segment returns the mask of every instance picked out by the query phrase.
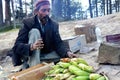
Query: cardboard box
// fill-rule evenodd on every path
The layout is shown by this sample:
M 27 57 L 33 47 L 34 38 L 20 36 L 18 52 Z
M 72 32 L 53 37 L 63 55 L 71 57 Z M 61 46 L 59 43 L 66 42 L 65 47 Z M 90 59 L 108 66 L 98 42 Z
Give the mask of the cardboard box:
M 64 41 L 64 42 L 68 49 L 69 48 L 72 52 L 76 52 L 79 51 L 82 46 L 86 45 L 86 40 L 85 35 L 80 35 L 76 36 L 70 37 L 62 40 Z
M 75 30 L 75 34 L 78 35 L 85 34 L 87 43 L 90 43 L 97 40 L 95 32 L 95 26 L 90 24 L 85 24 L 87 25 L 76 25 L 74 29 Z
M 45 76 L 45 72 L 49 71 L 51 68 L 52 65 L 53 67 L 54 63 L 50 63 L 48 64 L 39 64 L 35 66 L 29 68 L 20 72 L 15 73 L 8 76 L 9 79 L 12 80 L 43 80 L 41 79 Z

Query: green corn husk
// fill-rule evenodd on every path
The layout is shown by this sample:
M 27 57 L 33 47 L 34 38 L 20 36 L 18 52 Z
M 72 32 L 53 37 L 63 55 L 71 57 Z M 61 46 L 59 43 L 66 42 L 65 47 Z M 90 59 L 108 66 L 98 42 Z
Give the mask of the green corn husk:
M 82 63 L 86 65 L 88 65 L 88 64 L 84 59 L 80 58 L 72 58 L 71 61 L 74 61 L 78 63 L 76 64 Z
M 72 75 L 70 76 L 65 80 L 73 80 L 71 79 L 75 78 L 76 75 Z
M 64 69 L 63 72 L 64 73 L 68 73 L 70 71 L 68 69 Z
M 72 64 L 64 62 L 59 62 L 58 65 L 59 65 L 63 68 L 67 68 Z
M 79 76 L 74 79 L 78 80 L 90 80 L 89 77 L 90 76 Z
M 60 68 L 56 69 L 52 69 L 54 70 L 53 74 L 55 73 L 58 74 L 56 73 L 61 73 L 65 70 L 63 68 Z
M 79 62 L 77 63 L 82 63 L 86 65 L 88 65 L 88 64 L 84 59 L 80 58 L 79 57 L 77 61 Z
M 78 66 L 78 63 L 75 61 L 70 61 L 70 64 L 77 66 Z
M 48 76 L 43 79 L 44 80 L 53 80 L 53 77 Z
M 92 66 L 88 66 L 82 63 L 78 64 L 78 67 L 83 70 L 89 72 L 94 72 L 94 70 Z
M 72 80 L 76 80 L 76 78 L 72 78 Z
M 54 80 L 60 80 L 60 78 L 64 75 L 62 74 L 56 74 L 56 77 L 55 75 Z
M 91 74 L 85 71 L 81 70 L 79 71 L 74 72 L 75 75 L 80 76 L 89 76 Z
M 72 65 L 70 66 L 69 67 L 69 71 L 74 74 L 78 76 L 89 76 L 91 74 L 87 72 L 82 70 L 77 67 L 73 65 Z
M 97 79 L 98 80 L 105 80 L 107 79 L 103 76 L 102 76 Z
M 65 80 L 70 76 L 72 75 L 70 73 L 66 73 L 64 74 L 55 74 L 57 75 L 53 78 L 56 80 Z
M 74 65 L 70 65 L 69 67 L 69 71 L 72 72 L 82 70 L 80 69 Z
M 52 69 L 56 69 L 61 68 L 60 65 L 57 64 L 53 66 L 52 65 Z
M 63 76 L 59 79 L 62 80 L 66 80 L 70 75 L 71 77 L 71 73 L 67 73 L 63 74 Z
M 89 75 L 90 80 L 95 80 L 101 77 L 101 75 L 96 73 L 93 73 Z
M 46 74 L 47 75 L 55 73 L 54 72 L 54 70 L 50 70 L 44 74 Z

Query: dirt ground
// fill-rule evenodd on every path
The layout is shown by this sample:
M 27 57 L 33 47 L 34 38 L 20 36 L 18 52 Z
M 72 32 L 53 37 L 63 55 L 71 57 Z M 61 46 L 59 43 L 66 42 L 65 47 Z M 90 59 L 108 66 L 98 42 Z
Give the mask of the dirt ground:
M 100 28 L 102 33 L 102 36 L 103 38 L 107 35 L 120 33 L 120 13 L 115 13 L 117 14 L 114 14 L 106 16 L 96 18 L 92 19 L 85 20 L 81 21 L 74 21 L 64 22 L 60 23 L 60 32 L 62 39 L 67 38 L 65 37 L 70 37 L 75 35 L 74 29 L 75 25 L 87 24 L 89 23 L 94 25 Z M 18 30 L 15 30 L 11 32 L 1 33 L 0 36 L 0 80 L 8 80 L 7 77 L 9 74 L 13 73 L 21 68 L 20 67 L 20 66 L 15 67 L 12 65 L 12 61 L 10 57 L 6 56 L 6 51 L 7 51 L 11 48 L 12 48 L 13 45 L 18 33 Z M 97 63 L 98 51 L 97 46 L 95 50 L 88 53 L 83 54 L 79 54 L 81 58 L 83 58 L 87 61 L 89 65 L 93 66 L 98 73 L 103 72 L 108 76 L 110 80 L 120 80 L 120 65 L 105 65 Z M 91 43 L 95 46 L 94 47 L 98 44 L 96 43 Z

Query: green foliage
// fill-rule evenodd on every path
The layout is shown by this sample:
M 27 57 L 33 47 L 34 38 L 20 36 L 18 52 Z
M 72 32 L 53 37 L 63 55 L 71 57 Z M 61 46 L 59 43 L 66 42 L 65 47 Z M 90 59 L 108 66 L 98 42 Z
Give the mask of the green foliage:
M 0 28 L 0 33 L 2 33 L 10 31 L 14 29 L 14 26 L 12 25 L 10 26 L 5 26 Z M 19 29 L 21 27 L 18 25 L 17 24 L 16 29 Z

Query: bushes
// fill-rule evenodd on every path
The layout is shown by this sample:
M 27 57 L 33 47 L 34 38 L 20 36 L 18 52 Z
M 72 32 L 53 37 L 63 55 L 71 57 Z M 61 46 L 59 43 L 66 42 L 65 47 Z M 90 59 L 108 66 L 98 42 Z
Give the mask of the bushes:
M 0 33 L 11 31 L 13 28 L 14 30 L 14 26 L 12 25 L 10 26 L 4 26 L 0 27 Z M 20 25 L 16 25 L 16 29 L 19 29 L 20 27 Z

